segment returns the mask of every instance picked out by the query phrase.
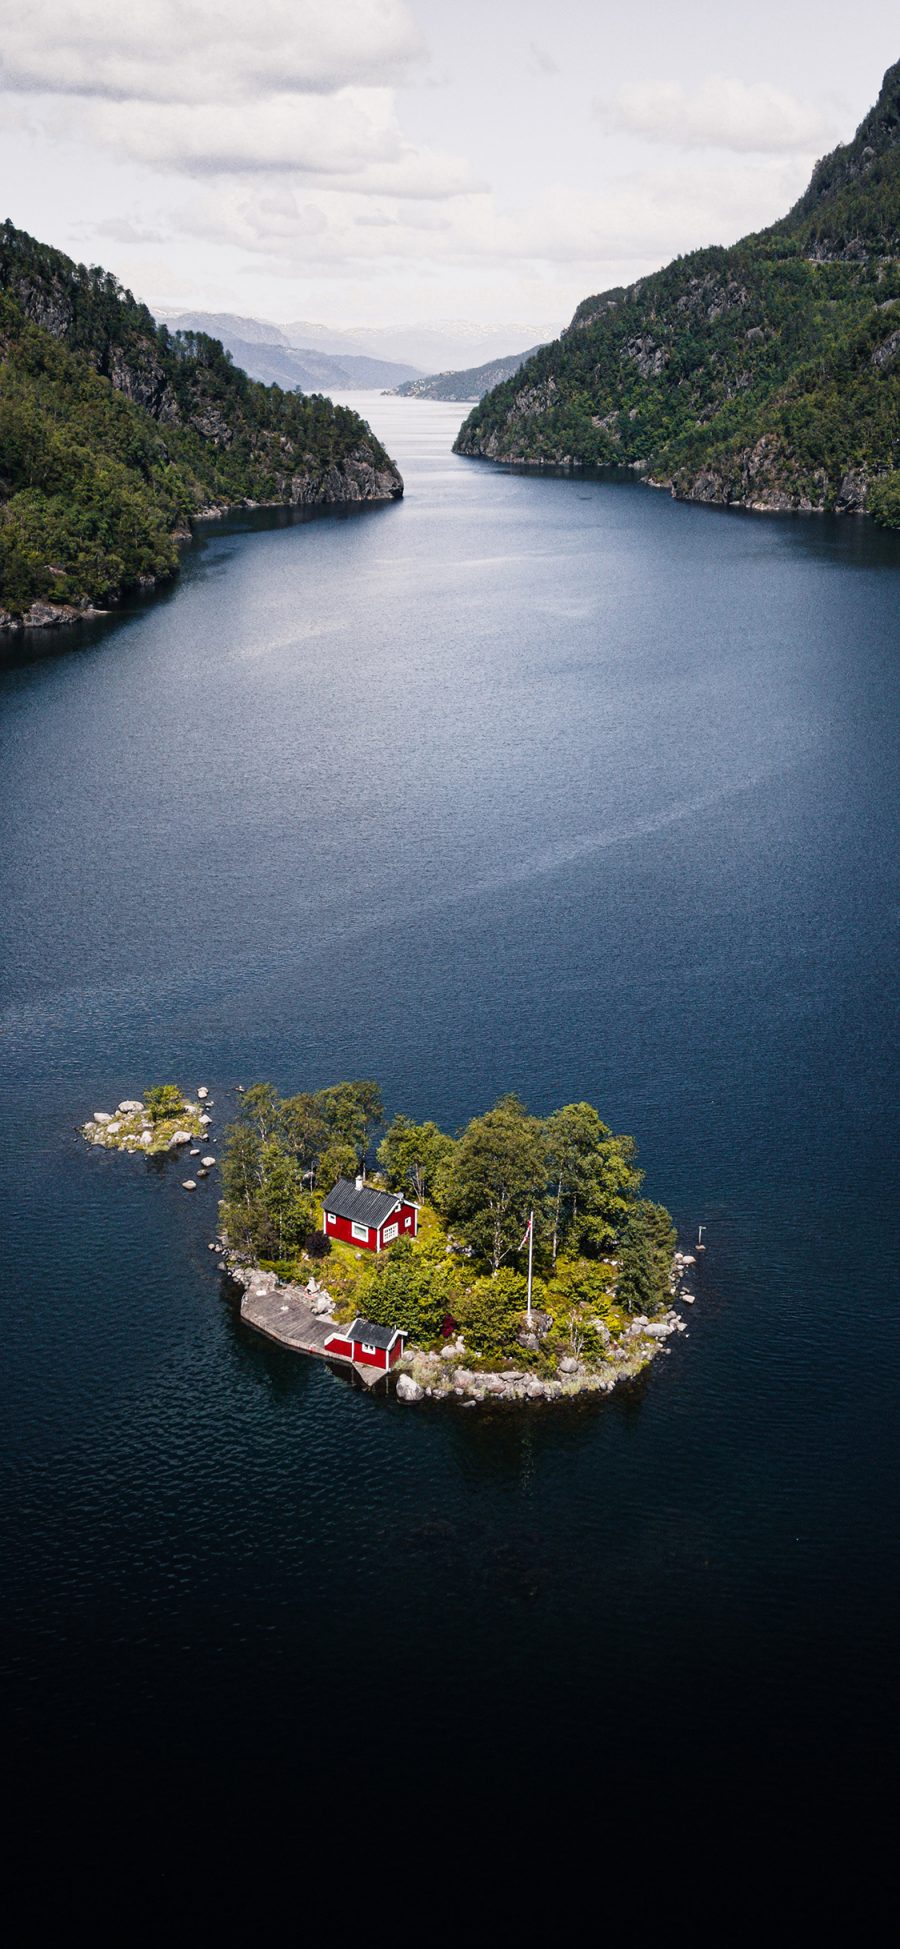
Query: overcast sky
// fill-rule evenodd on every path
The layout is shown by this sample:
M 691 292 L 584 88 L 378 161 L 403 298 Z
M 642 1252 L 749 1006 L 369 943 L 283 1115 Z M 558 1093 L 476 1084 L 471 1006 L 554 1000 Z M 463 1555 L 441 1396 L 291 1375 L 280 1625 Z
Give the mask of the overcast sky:
M 763 0 L 743 9 L 710 0 L 447 0 L 30 0 L 0 0 L 0 155 L 6 215 L 82 260 L 104 263 L 152 305 L 234 310 L 283 322 L 304 317 L 342 326 L 456 318 L 544 327 L 566 321 L 581 297 L 653 269 L 680 251 L 737 237 L 780 216 L 801 191 L 816 157 L 852 134 L 900 49 L 900 14 L 893 0 Z

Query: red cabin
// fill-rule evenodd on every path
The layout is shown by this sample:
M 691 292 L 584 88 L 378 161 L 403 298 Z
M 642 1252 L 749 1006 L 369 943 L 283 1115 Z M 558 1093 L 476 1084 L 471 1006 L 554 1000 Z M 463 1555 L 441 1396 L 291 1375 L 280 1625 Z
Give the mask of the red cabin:
M 417 1234 L 418 1206 L 401 1195 L 368 1187 L 359 1176 L 355 1181 L 341 1178 L 324 1200 L 323 1226 L 326 1236 L 375 1252 L 383 1251 L 402 1236 L 413 1240 Z
M 386 1371 L 393 1366 L 402 1353 L 406 1334 L 399 1328 L 386 1328 L 357 1317 L 350 1327 L 327 1334 L 324 1343 L 325 1354 Z

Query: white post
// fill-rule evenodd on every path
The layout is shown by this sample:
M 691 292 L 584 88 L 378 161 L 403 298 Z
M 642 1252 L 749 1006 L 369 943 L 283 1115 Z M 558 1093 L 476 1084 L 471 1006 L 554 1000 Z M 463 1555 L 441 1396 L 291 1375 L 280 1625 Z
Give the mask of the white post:
M 533 1222 L 534 1214 L 532 1209 L 529 1220 L 529 1243 L 528 1266 L 527 1311 L 527 1324 L 530 1329 L 532 1322 L 532 1286 L 533 1264 Z

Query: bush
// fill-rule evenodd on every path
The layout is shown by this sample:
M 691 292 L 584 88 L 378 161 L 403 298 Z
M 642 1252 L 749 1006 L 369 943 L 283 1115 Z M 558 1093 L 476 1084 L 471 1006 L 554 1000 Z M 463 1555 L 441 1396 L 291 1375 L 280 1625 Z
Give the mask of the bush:
M 492 1357 L 519 1350 L 516 1336 L 524 1316 L 527 1294 L 527 1282 L 523 1276 L 507 1268 L 502 1268 L 492 1277 L 482 1277 L 475 1280 L 467 1292 L 460 1296 L 454 1311 L 465 1338 L 466 1347 Z
M 322 1231 L 317 1229 L 310 1232 L 305 1239 L 304 1248 L 307 1255 L 316 1260 L 321 1260 L 330 1254 L 332 1247 L 332 1240 Z
M 146 1091 L 143 1098 L 146 1111 L 154 1123 L 178 1116 L 184 1108 L 183 1092 L 176 1084 L 165 1084 Z

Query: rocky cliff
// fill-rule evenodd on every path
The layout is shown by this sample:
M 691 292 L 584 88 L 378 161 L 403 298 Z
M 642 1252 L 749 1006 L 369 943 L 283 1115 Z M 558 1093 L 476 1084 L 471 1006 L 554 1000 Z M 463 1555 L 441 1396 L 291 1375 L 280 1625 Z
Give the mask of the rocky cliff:
M 516 376 L 486 396 L 464 422 L 456 451 L 519 464 L 594 465 L 625 463 L 682 497 L 768 509 L 823 509 L 872 513 L 900 526 L 900 62 L 888 71 L 878 101 L 852 140 L 817 165 L 808 189 L 786 219 L 730 248 L 697 251 L 638 283 L 584 300 L 561 338 L 529 360 Z

